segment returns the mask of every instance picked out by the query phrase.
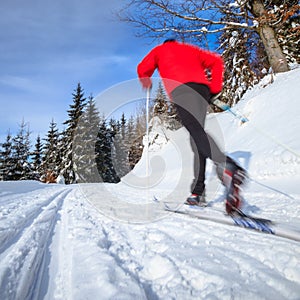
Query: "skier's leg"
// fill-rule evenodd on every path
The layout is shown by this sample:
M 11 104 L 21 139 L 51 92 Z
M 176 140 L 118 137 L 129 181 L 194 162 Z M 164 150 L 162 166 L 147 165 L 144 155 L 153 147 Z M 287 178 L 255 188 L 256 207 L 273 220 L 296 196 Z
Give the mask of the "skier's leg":
M 191 189 L 192 197 L 189 197 L 187 201 L 190 204 L 205 201 L 205 176 L 206 158 L 210 158 L 219 162 L 225 161 L 225 156 L 214 141 L 204 130 L 205 119 L 207 113 L 208 101 L 197 92 L 189 87 L 181 86 L 173 95 L 173 100 L 176 105 L 177 111 L 183 125 L 188 131 L 190 135 L 191 147 L 194 154 L 194 178 Z M 209 99 L 210 95 L 208 87 L 203 86 L 203 94 Z M 189 198 L 193 198 L 189 202 Z M 196 197 L 195 202 L 194 197 Z
M 218 176 L 221 181 L 226 188 L 225 207 L 227 214 L 233 214 L 236 210 L 241 208 L 242 203 L 241 190 L 241 186 L 245 183 L 247 176 L 247 172 L 232 159 L 228 156 L 225 163 L 217 164 L 217 168 L 216 168 Z
M 226 188 L 225 208 L 228 213 L 232 213 L 235 208 L 240 208 L 242 201 L 240 188 L 247 177 L 247 172 L 233 160 L 222 152 L 211 136 L 204 131 L 204 127 L 207 107 L 211 94 L 206 86 L 191 83 L 188 87 L 192 87 L 197 93 L 186 91 L 186 101 L 183 105 L 183 109 L 188 109 L 188 113 L 192 113 L 192 116 L 183 116 L 184 124 L 190 133 L 191 137 L 195 143 L 194 149 L 195 157 L 199 159 L 199 163 L 195 161 L 195 165 L 194 167 L 196 176 L 195 174 L 195 191 L 204 191 L 205 169 L 205 158 L 207 157 L 213 160 L 217 166 L 218 172 L 222 169 L 221 181 Z
M 217 144 L 211 136 L 205 132 L 204 128 L 206 116 L 207 112 L 208 102 L 210 95 L 209 89 L 204 85 L 196 85 L 202 87 L 198 90 L 202 93 L 201 94 L 190 87 L 185 85 L 182 85 L 175 89 L 172 94 L 173 101 L 176 105 L 177 111 L 182 123 L 189 132 L 191 137 L 196 145 L 193 150 L 196 149 L 200 156 L 211 159 L 215 162 L 220 163 L 225 162 L 226 157 L 225 156 Z
M 234 179 L 238 177 L 243 177 L 246 172 L 222 152 L 212 137 L 211 137 L 204 131 L 204 127 L 207 108 L 210 95 L 209 90 L 201 87 L 201 95 L 197 92 L 189 87 L 183 85 L 176 89 L 172 94 L 174 103 L 176 104 L 178 113 L 182 123 L 189 132 L 193 141 L 191 144 L 194 154 L 194 170 L 195 176 L 192 193 L 202 194 L 200 193 L 204 191 L 205 185 L 205 162 L 206 158 L 212 159 L 216 164 L 217 168 L 217 172 L 221 181 L 226 188 L 227 192 L 225 204 L 227 213 L 231 213 L 234 207 L 240 207 L 241 199 L 239 191 L 240 181 Z
M 192 184 L 191 187 L 192 194 L 201 195 L 206 196 L 204 195 L 205 189 L 205 176 L 206 162 L 206 158 L 201 155 L 192 137 L 190 140 L 191 145 L 194 155 L 194 179 Z

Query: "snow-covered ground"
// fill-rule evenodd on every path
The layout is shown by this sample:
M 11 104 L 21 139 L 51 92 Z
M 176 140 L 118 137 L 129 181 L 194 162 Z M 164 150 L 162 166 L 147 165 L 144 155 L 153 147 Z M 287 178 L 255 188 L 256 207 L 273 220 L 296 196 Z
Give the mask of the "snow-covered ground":
M 0 299 L 300 299 L 300 242 L 261 233 L 163 212 L 159 204 L 152 202 L 153 194 L 160 199 L 187 195 L 191 171 L 187 166 L 192 162 L 186 132 L 181 128 L 177 133 L 167 132 L 169 142 L 149 151 L 150 177 L 141 176 L 145 169 L 145 156 L 134 171 L 118 184 L 47 185 L 32 181 L 22 182 L 0 182 Z M 251 179 L 244 189 L 245 211 L 277 221 L 300 226 L 300 143 L 299 139 L 300 125 L 299 116 L 300 68 L 288 73 L 276 76 L 274 83 L 263 88 L 262 84 L 249 92 L 233 111 L 248 118 L 248 122 L 242 123 L 229 112 L 208 116 L 207 128 L 213 135 L 218 127 L 217 137 L 222 143 L 225 150 L 249 170 Z M 224 209 L 221 197 L 223 189 L 215 178 L 213 166 L 209 164 L 207 172 L 208 178 L 208 195 L 215 208 Z

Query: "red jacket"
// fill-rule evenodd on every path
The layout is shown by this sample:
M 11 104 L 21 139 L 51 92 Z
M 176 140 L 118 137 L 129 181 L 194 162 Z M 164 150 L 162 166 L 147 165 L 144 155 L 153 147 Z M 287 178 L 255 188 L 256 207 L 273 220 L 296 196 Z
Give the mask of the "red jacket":
M 167 42 L 156 47 L 147 54 L 137 67 L 138 76 L 144 88 L 149 88 L 151 85 L 151 80 L 150 78 L 157 68 L 165 87 L 169 95 L 178 86 L 185 83 L 192 82 L 204 84 L 208 86 L 212 94 L 217 94 L 222 90 L 223 78 L 223 71 L 224 69 L 223 62 L 220 56 L 211 52 L 203 50 L 195 46 L 174 41 L 170 42 Z M 211 74 L 211 78 L 208 80 L 206 70 L 209 70 Z

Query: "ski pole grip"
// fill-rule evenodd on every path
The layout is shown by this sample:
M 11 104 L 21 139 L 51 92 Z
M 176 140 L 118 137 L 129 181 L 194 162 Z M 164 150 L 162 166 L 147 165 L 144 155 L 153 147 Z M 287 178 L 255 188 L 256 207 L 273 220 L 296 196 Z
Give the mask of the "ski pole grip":
M 230 109 L 230 106 L 227 104 L 217 99 L 213 102 L 214 105 L 223 110 L 226 111 Z

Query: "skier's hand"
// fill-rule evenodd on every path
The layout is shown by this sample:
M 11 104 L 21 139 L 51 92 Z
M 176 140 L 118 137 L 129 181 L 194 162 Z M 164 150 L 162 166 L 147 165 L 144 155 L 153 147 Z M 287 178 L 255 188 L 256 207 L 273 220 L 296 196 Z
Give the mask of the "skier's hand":
M 221 92 L 216 94 L 211 94 L 210 103 L 213 104 L 215 100 L 217 100 L 221 94 Z
M 145 78 L 141 78 L 140 81 L 142 85 L 143 89 L 147 90 L 152 88 L 152 82 L 151 78 L 147 77 L 143 77 Z

